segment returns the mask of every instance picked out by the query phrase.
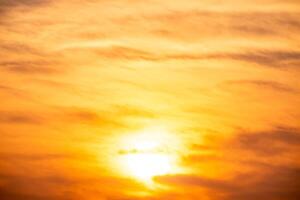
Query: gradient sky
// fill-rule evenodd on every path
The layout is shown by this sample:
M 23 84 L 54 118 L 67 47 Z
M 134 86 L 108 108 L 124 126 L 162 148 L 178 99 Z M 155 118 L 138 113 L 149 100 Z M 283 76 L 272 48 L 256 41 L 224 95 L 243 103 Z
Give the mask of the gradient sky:
M 199 200 L 300 200 L 300 2 L 295 0 L 87 0 L 0 0 L 0 200 Z M 149 182 L 136 176 L 135 171 L 129 169 L 127 157 L 146 154 L 141 146 L 148 141 L 159 143 L 158 147 L 149 153 L 166 156 L 172 160 L 171 170 L 155 174 Z M 152 165 L 164 167 L 158 160 Z

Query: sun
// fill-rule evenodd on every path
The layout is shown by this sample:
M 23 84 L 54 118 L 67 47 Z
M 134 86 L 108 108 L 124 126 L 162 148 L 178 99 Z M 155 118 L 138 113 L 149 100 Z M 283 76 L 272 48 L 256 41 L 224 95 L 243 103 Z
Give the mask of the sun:
M 127 169 L 132 175 L 141 180 L 145 181 L 149 181 L 155 176 L 162 175 L 170 173 L 172 169 L 171 160 L 169 156 L 167 155 L 158 154 L 154 153 L 137 153 L 135 154 L 130 154 L 125 156 Z
M 123 171 L 128 175 L 137 179 L 144 182 L 151 182 L 152 178 L 156 176 L 164 175 L 174 173 L 176 170 L 176 164 L 175 166 L 176 156 L 170 150 L 170 145 L 175 144 L 167 132 L 160 130 L 145 130 L 147 131 L 142 131 L 136 134 L 131 135 L 124 139 L 126 147 L 122 149 L 121 153 L 122 167 Z

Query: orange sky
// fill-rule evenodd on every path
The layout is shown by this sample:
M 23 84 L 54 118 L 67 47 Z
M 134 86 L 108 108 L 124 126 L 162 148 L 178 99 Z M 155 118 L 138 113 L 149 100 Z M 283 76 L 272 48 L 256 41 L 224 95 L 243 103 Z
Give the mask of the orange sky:
M 145 0 L 0 0 L 0 200 L 199 200 L 300 200 L 300 67 L 300 4 L 298 0 Z

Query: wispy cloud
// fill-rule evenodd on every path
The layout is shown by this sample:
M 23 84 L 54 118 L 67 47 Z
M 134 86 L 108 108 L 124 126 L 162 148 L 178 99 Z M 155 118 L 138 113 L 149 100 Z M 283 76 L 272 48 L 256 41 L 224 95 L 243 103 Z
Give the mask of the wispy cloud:
M 41 123 L 41 118 L 38 117 L 33 115 L 33 114 L 28 113 L 4 112 L 0 112 L 0 123 L 4 123 L 21 124 L 37 124 Z
M 27 7 L 28 9 L 33 7 L 34 6 L 42 5 L 47 3 L 51 1 L 47 0 L 11 0 L 9 1 L 0 1 L 0 7 L 1 15 L 3 15 L 3 13 L 8 12 L 12 9 L 20 7 Z
M 131 60 L 135 60 L 137 61 L 142 60 L 156 62 L 162 61 L 183 60 L 201 61 L 202 60 L 213 60 L 217 61 L 228 60 L 244 62 L 249 64 L 255 64 L 260 66 L 273 67 L 280 68 L 297 67 L 300 61 L 300 55 L 299 51 L 294 51 L 280 50 L 276 51 L 272 50 L 252 49 L 248 50 L 242 49 L 238 52 L 219 52 L 207 53 L 209 52 L 197 53 L 192 52 L 190 53 L 164 53 L 166 54 L 160 53 L 147 51 L 139 49 L 131 48 L 123 46 L 111 46 L 104 48 L 71 48 L 67 51 L 74 52 L 89 52 L 93 53 L 98 56 L 105 58 L 112 59 Z
M 282 92 L 294 94 L 298 94 L 299 92 L 298 90 L 281 83 L 273 81 L 257 80 L 237 80 L 233 81 L 227 81 L 221 84 L 223 88 L 227 86 L 234 85 L 242 87 L 252 87 L 257 89 L 268 90 L 272 90 L 276 92 Z
M 49 63 L 41 61 L 15 61 L 13 62 L 1 62 L 0 65 L 0 69 L 9 71 L 22 74 L 35 74 L 33 73 L 42 74 L 53 74 L 58 73 L 59 69 L 57 69 L 52 67 L 47 67 L 47 65 L 49 66 Z

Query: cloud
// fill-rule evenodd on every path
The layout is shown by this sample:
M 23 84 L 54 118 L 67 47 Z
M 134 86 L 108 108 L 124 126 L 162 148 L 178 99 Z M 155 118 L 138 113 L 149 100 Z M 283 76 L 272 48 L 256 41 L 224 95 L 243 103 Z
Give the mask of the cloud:
M 43 55 L 41 52 L 36 49 L 31 47 L 28 45 L 23 44 L 19 43 L 15 43 L 11 42 L 12 43 L 6 43 L 0 44 L 0 47 L 1 53 L 6 52 L 6 53 L 19 54 L 28 54 L 40 56 Z
M 15 42 L 9 41 L 11 42 L 5 42 L 0 45 L 0 52 L 2 56 L 0 63 L 0 69 L 5 70 L 22 73 L 53 73 L 61 70 L 57 68 L 58 62 L 53 59 L 57 57 L 57 55 L 46 54 L 42 48 L 38 48 L 31 45 L 25 43 Z
M 107 127 L 120 128 L 126 126 L 120 118 L 116 118 L 112 117 L 109 113 L 105 112 L 98 112 L 87 109 L 81 108 L 66 108 L 65 107 L 64 112 L 60 113 L 60 117 L 61 116 L 63 121 L 69 124 L 76 124 L 80 123 L 84 124 L 95 125 L 103 127 Z
M 8 112 L 1 111 L 0 114 L 0 123 L 17 124 L 39 124 L 42 122 L 42 118 L 37 116 L 33 114 L 28 113 L 24 113 Z
M 191 175 L 168 175 L 164 176 L 158 176 L 154 178 L 154 180 L 160 183 L 164 183 L 168 185 L 175 185 L 188 187 L 191 186 L 199 187 L 203 187 L 211 189 L 224 190 L 233 190 L 235 189 L 233 185 L 229 184 L 225 181 L 212 179 L 199 176 Z
M 104 57 L 115 59 L 117 58 L 121 59 L 140 60 L 152 60 L 154 61 L 159 59 L 160 58 L 156 58 L 156 55 L 146 51 L 128 47 L 120 46 L 112 46 L 108 48 L 96 49 L 95 50 L 96 54 L 97 54 Z
M 117 114 L 116 115 L 120 116 L 129 117 L 139 117 L 148 118 L 152 118 L 156 117 L 155 113 L 150 110 L 144 108 L 136 107 L 138 106 L 122 105 L 116 105 L 115 107 L 114 105 L 113 112 Z
M 11 87 L 4 85 L 0 85 L 0 95 L 3 94 L 6 96 L 7 94 L 10 95 L 14 96 L 15 97 L 25 98 L 27 97 L 26 93 L 25 93 L 21 90 Z
M 298 129 L 283 127 L 278 127 L 274 129 L 269 131 L 256 132 L 252 133 L 245 133 L 237 134 L 234 139 L 230 142 L 230 146 L 234 148 L 238 148 L 243 151 L 249 151 L 257 155 L 262 155 L 260 156 L 266 155 L 270 156 L 275 155 L 273 156 L 293 150 L 293 148 L 300 146 L 300 132 Z
M 31 154 L 13 153 L 2 153 L 1 151 L 0 156 L 0 160 L 5 161 L 3 160 L 10 161 L 14 160 L 25 161 L 43 161 L 52 160 L 71 159 L 81 159 L 84 157 L 80 155 L 57 153 L 38 154 Z
M 298 189 L 300 185 L 300 168 L 294 168 L 282 166 L 273 166 L 266 169 L 261 170 L 254 173 L 247 173 L 235 175 L 234 177 L 229 179 L 207 178 L 202 176 L 190 174 L 181 174 L 175 175 L 157 176 L 154 180 L 160 183 L 175 187 L 175 190 L 179 188 L 186 188 L 186 195 L 193 195 L 197 198 L 197 190 L 191 190 L 190 187 L 206 189 L 207 193 L 203 194 L 204 196 L 208 195 L 212 199 L 218 199 L 235 200 L 233 199 L 249 200 L 254 198 L 260 200 L 268 199 L 273 200 L 297 200 L 300 196 L 300 192 Z
M 67 49 L 70 51 L 75 51 L 90 52 L 94 53 L 99 56 L 110 59 L 140 60 L 143 60 L 157 62 L 161 61 L 182 60 L 192 60 L 196 61 L 207 60 L 226 60 L 239 61 L 262 66 L 278 68 L 298 67 L 300 60 L 300 52 L 296 51 L 286 50 L 267 50 L 259 49 L 241 50 L 238 52 L 213 52 L 193 53 L 195 52 L 187 53 L 156 53 L 149 51 L 132 48 L 124 46 L 110 46 L 103 48 L 79 48 L 81 47 Z
M 299 92 L 298 90 L 281 83 L 273 81 L 257 80 L 234 80 L 230 81 L 226 81 L 221 84 L 221 87 L 233 86 L 250 87 L 257 89 L 268 90 L 272 90 L 278 92 L 282 92 L 294 94 L 298 94 Z
M 0 174 L 0 179 L 4 182 L 0 184 L 0 196 L 6 200 L 16 200 L 23 199 L 38 200 L 42 199 L 49 200 L 74 200 L 79 199 L 94 198 L 102 200 L 111 199 L 137 199 L 136 195 L 131 195 L 121 190 L 125 189 L 128 191 L 146 189 L 143 185 L 131 179 L 106 176 L 91 177 L 87 176 L 75 178 L 56 174 L 43 174 L 43 176 L 36 176 L 34 172 L 31 175 L 4 175 Z M 103 185 L 100 188 L 99 185 Z
M 299 189 L 300 185 L 300 168 L 280 166 L 276 167 L 270 168 L 265 171 L 263 171 L 257 175 L 252 174 L 244 175 L 241 177 L 237 176 L 235 181 L 237 182 L 243 179 L 247 182 L 247 178 L 251 179 L 251 176 L 257 177 L 255 181 L 248 183 L 239 189 L 231 192 L 226 199 L 231 200 L 238 199 L 249 200 L 254 198 L 260 200 L 266 199 L 277 200 L 295 200 L 300 198 L 300 193 Z
M 240 130 L 229 139 L 221 138 L 209 145 L 194 144 L 192 145 L 190 154 L 186 155 L 182 157 L 182 163 L 187 166 L 198 166 L 210 163 L 216 164 L 217 163 L 222 163 L 222 165 L 232 164 L 242 166 L 246 166 L 255 169 L 262 167 L 269 166 L 270 162 L 277 158 L 281 159 L 287 155 L 292 158 L 298 156 L 300 149 L 299 150 L 300 140 L 300 130 L 296 128 L 278 126 L 269 130 L 253 132 L 242 131 Z
M 48 196 L 48 197 L 34 195 L 30 194 L 18 193 L 10 190 L 4 187 L 0 187 L 0 196 L 5 200 L 21 200 L 19 199 L 26 200 L 44 200 L 42 199 L 49 200 L 60 199 L 57 197 L 52 197 Z
M 226 59 L 246 62 L 263 66 L 272 67 L 284 68 L 285 67 L 297 67 L 300 61 L 300 52 L 296 51 L 286 51 L 262 50 L 258 49 L 256 50 L 249 50 L 251 51 L 244 50 L 240 53 L 231 52 L 215 53 L 193 54 L 189 54 L 167 55 L 166 58 L 169 59 L 177 59 L 198 60 L 226 60 Z
M 11 0 L 7 1 L 5 0 L 1 0 L 0 3 L 0 16 L 6 13 L 7 12 L 11 11 L 13 9 L 20 7 L 24 7 L 31 8 L 35 6 L 39 6 L 47 4 L 52 0 Z M 1 21 L 4 19 L 0 20 Z
M 88 47 L 80 46 L 80 44 L 77 46 L 69 47 L 64 49 L 65 54 L 66 53 L 91 53 L 103 58 L 110 59 L 132 60 L 137 60 L 158 61 L 164 59 L 157 54 L 153 53 L 152 53 L 148 51 L 136 48 L 126 46 L 114 45 L 109 46 L 105 47 Z
M 12 62 L 0 62 L 0 69 L 10 71 L 15 73 L 24 74 L 55 74 L 59 72 L 59 69 L 57 69 L 50 65 L 54 65 L 54 63 L 50 63 L 46 61 L 14 61 Z
M 264 66 L 275 67 L 283 68 L 286 67 L 297 67 L 300 61 L 300 52 L 296 51 L 275 51 L 271 50 L 265 51 L 260 50 L 256 51 L 252 51 L 244 53 L 240 53 L 226 54 L 217 56 L 217 57 L 222 58 L 242 61 L 246 62 L 253 63 Z
M 211 38 L 222 38 L 220 37 L 232 38 L 233 35 L 240 39 L 251 38 L 266 38 L 271 36 L 276 37 L 291 35 L 295 32 L 300 31 L 300 24 L 298 20 L 300 14 L 297 12 L 283 12 L 277 11 L 261 12 L 257 11 L 251 12 L 221 11 L 217 12 L 202 10 L 204 11 L 195 10 L 184 12 L 173 12 L 171 11 L 161 14 L 144 17 L 144 21 L 151 23 L 157 22 L 154 27 L 158 27 L 152 31 L 152 33 L 161 37 L 171 38 L 179 40 L 183 40 L 193 42 Z M 128 22 L 129 25 L 134 24 L 134 21 L 142 21 L 132 17 Z
M 110 125 L 123 126 L 125 122 L 124 121 L 125 119 L 130 118 L 136 119 L 143 118 L 153 118 L 154 114 L 154 113 L 145 109 L 142 109 L 138 107 L 126 105 L 112 105 L 109 110 L 103 109 L 105 110 L 97 111 L 87 108 L 73 107 L 67 108 L 66 106 L 64 109 L 64 118 L 67 120 L 76 122 L 91 123 L 106 125 Z
M 90 110 L 87 110 L 74 108 L 73 111 L 68 112 L 67 115 L 68 116 L 70 116 L 70 120 L 72 117 L 72 119 L 82 121 L 94 121 L 101 120 L 100 116 L 97 113 Z
M 66 63 L 63 68 L 59 59 L 59 55 L 47 52 L 44 48 L 38 48 L 31 44 L 9 41 L 11 42 L 5 42 L 0 45 L 0 53 L 1 57 L 0 62 L 0 70 L 6 71 L 18 74 L 24 74 L 31 75 L 35 74 L 52 75 L 64 72 Z
M 84 124 L 93 126 L 110 127 L 115 129 L 120 128 L 127 128 L 132 125 L 136 126 L 138 124 L 136 123 L 131 124 L 127 119 L 133 120 L 144 119 L 152 118 L 154 114 L 149 111 L 135 107 L 123 105 L 115 105 L 109 109 L 97 110 L 88 108 L 78 107 L 55 107 L 51 109 L 46 111 L 36 112 L 16 112 L 12 110 L 4 111 L 0 111 L 0 123 L 7 124 L 17 124 L 40 125 L 48 125 L 52 123 L 64 123 L 65 125 Z M 3 89 L 0 86 L 0 90 L 11 90 L 11 88 L 3 87 Z
M 2 199 L 9 200 L 17 200 L 22 199 L 27 200 L 43 200 L 41 199 L 50 200 L 66 200 L 73 199 L 71 192 L 63 192 L 67 188 L 74 187 L 75 182 L 71 181 L 66 178 L 63 178 L 52 176 L 41 178 L 34 177 L 30 176 L 26 177 L 18 176 L 11 175 L 7 176 L 0 175 L 1 180 L 5 183 L 0 185 L 0 195 Z M 47 193 L 51 190 L 51 194 Z M 42 191 L 49 191 L 46 193 Z M 36 189 L 38 186 L 39 190 Z
M 3 7 L 12 7 L 20 5 L 32 6 L 41 4 L 49 1 L 45 0 L 11 0 L 9 1 L 0 1 L 0 6 Z

